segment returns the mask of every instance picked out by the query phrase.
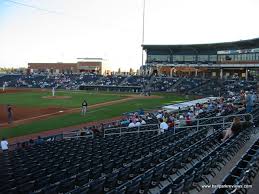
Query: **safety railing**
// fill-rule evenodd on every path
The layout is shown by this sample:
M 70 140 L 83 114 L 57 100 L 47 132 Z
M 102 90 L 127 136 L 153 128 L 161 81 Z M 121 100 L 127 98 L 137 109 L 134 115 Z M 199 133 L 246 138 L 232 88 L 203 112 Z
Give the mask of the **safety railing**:
M 250 121 L 253 121 L 253 115 L 249 113 L 245 113 L 247 114 L 235 114 L 223 116 L 209 117 L 208 118 L 194 119 L 192 121 L 193 124 L 190 126 L 184 125 L 186 126 L 179 126 L 174 127 L 174 133 L 179 130 L 181 129 L 196 128 L 196 130 L 199 130 L 200 128 L 214 126 L 220 126 L 224 128 L 228 127 L 232 122 L 233 121 L 228 121 L 232 118 L 237 117 L 243 118 L 246 116 L 250 116 Z M 142 133 L 154 131 L 160 133 L 159 124 L 151 124 L 149 125 L 143 125 L 143 126 L 128 128 L 130 127 L 121 127 L 105 129 L 104 132 L 104 137 L 111 135 L 118 135 L 120 136 L 124 134 Z M 213 121 L 213 123 L 209 123 L 203 124 L 203 121 Z
M 114 135 L 118 135 L 120 136 L 126 134 L 130 134 L 137 133 L 139 135 L 141 133 L 150 132 L 155 131 L 153 132 L 158 132 L 159 130 L 159 124 L 145 124 L 147 125 L 143 125 L 136 127 L 128 128 L 130 127 L 123 127 L 109 128 L 104 130 L 104 137 Z
M 187 128 L 196 128 L 196 130 L 199 130 L 200 127 L 220 126 L 224 129 L 229 126 L 232 122 L 233 121 L 229 121 L 231 118 L 238 117 L 242 119 L 247 116 L 250 116 L 250 121 L 253 122 L 253 115 L 249 113 L 244 113 L 246 114 L 235 114 L 223 116 L 209 117 L 208 118 L 194 119 L 192 121 L 193 124 L 190 126 L 187 125 L 178 127 L 179 126 L 174 127 L 174 131 L 177 131 L 178 129 Z M 215 123 L 210 123 L 202 124 L 202 121 L 212 121 Z
M 94 133 L 90 131 L 76 131 L 72 132 L 64 133 L 61 135 L 63 135 L 63 139 L 72 139 L 76 138 L 74 139 L 81 138 L 94 138 Z

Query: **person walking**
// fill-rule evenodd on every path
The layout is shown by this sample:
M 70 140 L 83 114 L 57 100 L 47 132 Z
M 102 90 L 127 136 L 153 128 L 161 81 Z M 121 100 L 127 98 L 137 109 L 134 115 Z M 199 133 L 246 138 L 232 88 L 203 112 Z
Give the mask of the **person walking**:
M 87 112 L 87 108 L 88 104 L 86 100 L 84 100 L 82 104 L 81 111 L 81 115 L 85 116 L 86 112 Z

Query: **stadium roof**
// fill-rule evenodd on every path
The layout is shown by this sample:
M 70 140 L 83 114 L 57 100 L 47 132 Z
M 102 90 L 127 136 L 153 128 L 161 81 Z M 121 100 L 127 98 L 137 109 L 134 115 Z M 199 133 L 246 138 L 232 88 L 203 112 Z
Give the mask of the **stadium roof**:
M 143 49 L 146 50 L 169 50 L 173 52 L 182 51 L 186 50 L 187 51 L 193 50 L 194 51 L 215 50 L 213 51 L 228 50 L 248 49 L 257 48 L 259 48 L 259 38 L 254 38 L 256 39 L 243 40 L 231 42 L 214 43 L 200 44 L 192 44 L 172 45 L 142 45 Z

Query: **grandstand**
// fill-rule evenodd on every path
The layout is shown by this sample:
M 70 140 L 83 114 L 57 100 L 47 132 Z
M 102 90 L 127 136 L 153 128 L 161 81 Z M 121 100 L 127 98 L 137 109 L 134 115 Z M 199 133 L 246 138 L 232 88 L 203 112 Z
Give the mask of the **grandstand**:
M 173 76 L 174 75 L 189 75 L 196 77 L 223 78 L 230 78 L 237 77 L 245 79 L 254 79 L 259 73 L 259 38 L 254 39 L 231 42 L 218 43 L 185 45 L 141 45 L 146 52 L 146 60 L 145 65 L 140 68 L 143 75 L 162 74 Z
M 188 42 L 193 35 L 202 42 L 207 38 L 220 35 L 227 39 L 227 31 L 229 26 L 234 29 L 229 31 L 231 39 L 239 27 L 252 31 L 252 27 L 256 27 L 256 3 L 232 2 L 188 2 L 176 1 L 169 6 L 171 1 L 162 2 L 131 1 L 79 1 L 75 3 L 71 1 L 22 1 L 6 0 L 0 3 L 0 22 L 5 29 L 0 29 L 2 51 L 0 61 L 1 65 L 28 65 L 25 69 L 0 68 L 0 194 L 259 194 L 259 38 L 227 42 L 200 44 L 174 44 L 182 38 Z M 175 43 L 165 45 L 153 43 L 161 38 Z M 141 57 L 136 46 L 142 47 L 142 66 L 137 70 L 138 61 Z M 87 57 L 74 59 L 78 56 L 102 56 L 105 58 L 91 58 Z M 138 33 L 142 26 L 142 38 Z M 246 33 L 247 38 L 253 34 Z
M 26 74 L 0 74 L 0 85 L 7 87 L 0 92 L 3 102 L 14 102 L 12 93 L 18 97 L 21 92 L 20 103 L 27 106 L 41 104 L 63 106 L 58 113 L 51 113 L 53 118 L 23 126 L 17 120 L 15 128 L 2 128 L 0 133 L 11 136 L 28 135 L 32 127 L 37 129 L 34 136 L 25 136 L 9 145 L 9 150 L 0 152 L 0 193 L 21 194 L 31 193 L 40 194 L 155 194 L 212 193 L 217 194 L 246 193 L 251 194 L 258 193 L 259 171 L 258 155 L 259 137 L 259 116 L 258 95 L 259 39 L 226 43 L 191 45 L 142 45 L 147 54 L 146 64 L 141 67 L 141 75 L 101 75 L 100 70 L 94 72 L 87 67 L 70 72 L 71 67 L 77 64 L 31 64 Z M 76 113 L 78 104 L 83 97 L 98 103 L 93 105 L 101 108 L 90 110 L 89 116 L 85 120 Z M 225 130 L 232 127 L 233 118 L 241 119 L 240 129 L 224 141 L 223 135 Z M 53 87 L 57 88 L 57 98 L 68 97 L 73 101 L 56 102 L 51 100 L 43 101 L 49 91 Z M 51 121 L 54 126 L 70 127 L 69 131 L 65 129 L 52 130 Z M 172 102 L 172 97 L 175 93 L 181 97 L 179 101 Z M 252 112 L 248 110 L 248 98 L 252 99 Z M 111 119 L 105 122 L 97 123 L 101 117 Z M 60 113 L 65 114 L 55 121 L 55 115 Z M 113 105 L 114 101 L 121 102 L 117 106 Z M 50 133 L 39 133 L 46 129 Z M 111 116 L 107 115 L 107 108 L 110 112 Z M 43 136 L 37 139 L 35 134 Z M 89 121 L 96 121 L 92 126 Z M 17 131 L 13 135 L 11 130 Z M 36 71 L 30 69 L 40 69 Z
M 157 120 L 160 114 L 169 119 L 168 113 L 155 110 L 143 116 L 146 121 L 146 125 L 131 128 L 119 121 L 112 125 L 108 124 L 102 125 L 103 133 L 95 133 L 96 126 L 58 135 L 51 137 L 46 137 L 40 142 L 36 140 L 24 142 L 20 145 L 14 145 L 12 150 L 0 154 L 0 189 L 2 193 L 55 193 L 120 194 L 145 193 L 149 194 L 158 193 L 162 194 L 177 193 L 217 193 L 250 192 L 257 181 L 258 163 L 258 145 L 259 137 L 258 132 L 259 110 L 258 103 L 252 113 L 246 113 L 244 109 L 234 105 L 241 102 L 238 97 L 240 89 L 255 90 L 255 83 L 242 81 L 236 82 L 237 86 L 233 87 L 232 81 L 225 81 L 223 91 L 225 99 L 220 113 L 218 107 L 221 98 L 213 98 L 201 101 L 195 105 L 190 105 L 190 108 L 199 104 L 196 108 L 202 107 L 203 112 L 198 112 L 191 125 L 182 125 L 175 120 L 175 126 L 169 126 L 169 130 L 161 134 Z M 145 79 L 156 79 L 158 84 L 160 80 L 167 80 L 172 78 L 147 77 L 135 76 L 123 78 L 127 81 L 121 81 L 121 77 L 115 78 L 111 77 L 107 78 L 103 77 L 99 79 L 94 75 L 85 75 L 78 78 L 74 76 L 63 75 L 59 77 L 53 77 L 52 82 L 64 80 L 64 84 L 71 83 L 72 79 L 103 84 L 106 81 L 110 83 L 116 82 L 131 86 L 142 85 Z M 225 142 L 221 141 L 222 130 L 231 125 L 232 117 L 240 117 L 243 123 L 247 115 L 253 123 L 249 128 L 244 128 Z M 39 88 L 38 83 L 44 83 L 50 81 L 43 76 L 28 77 L 21 75 L 5 75 L 1 79 L 12 83 L 24 83 L 20 87 L 30 83 Z M 188 78 L 183 86 L 188 85 L 192 83 L 203 86 L 203 83 L 194 79 Z M 181 115 L 190 114 L 187 106 L 186 109 L 176 110 L 176 114 Z M 236 185 L 232 187 L 219 188 L 215 185 L 226 185 Z M 177 82 L 179 78 L 173 78 L 171 83 Z M 232 92 L 236 98 L 231 97 L 228 92 Z M 129 113 L 130 118 L 136 114 Z

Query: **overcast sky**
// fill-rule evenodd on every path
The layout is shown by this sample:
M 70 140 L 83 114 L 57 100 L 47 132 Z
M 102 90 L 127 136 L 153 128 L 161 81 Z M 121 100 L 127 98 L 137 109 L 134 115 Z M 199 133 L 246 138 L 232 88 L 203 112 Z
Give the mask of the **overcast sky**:
M 13 0 L 0 0 L 0 66 L 27 67 L 27 62 L 68 62 L 75 61 L 79 57 L 99 57 L 104 58 L 111 68 L 116 71 L 119 67 L 123 70 L 127 70 L 131 67 L 135 69 L 141 65 L 142 21 L 142 16 L 143 0 Z M 199 43 L 209 43 L 227 41 L 234 41 L 242 39 L 247 39 L 259 37 L 258 12 L 259 4 L 259 0 L 146 0 L 145 31 L 145 44 L 176 44 Z

